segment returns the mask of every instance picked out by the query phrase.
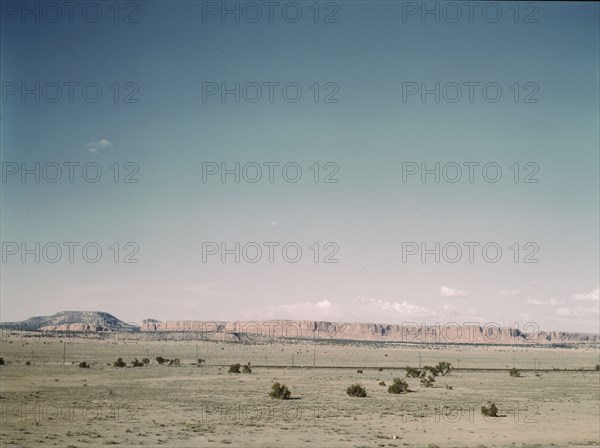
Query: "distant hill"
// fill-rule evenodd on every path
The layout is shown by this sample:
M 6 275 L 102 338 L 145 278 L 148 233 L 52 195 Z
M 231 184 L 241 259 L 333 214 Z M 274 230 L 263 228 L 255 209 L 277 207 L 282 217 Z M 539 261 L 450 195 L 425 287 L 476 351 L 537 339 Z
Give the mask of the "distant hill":
M 140 330 L 138 326 L 126 323 L 106 312 L 90 311 L 63 311 L 50 316 L 39 316 L 30 318 L 20 322 L 12 322 L 0 323 L 0 328 L 36 331 L 66 331 L 89 332 L 106 332 L 129 331 L 135 331 Z

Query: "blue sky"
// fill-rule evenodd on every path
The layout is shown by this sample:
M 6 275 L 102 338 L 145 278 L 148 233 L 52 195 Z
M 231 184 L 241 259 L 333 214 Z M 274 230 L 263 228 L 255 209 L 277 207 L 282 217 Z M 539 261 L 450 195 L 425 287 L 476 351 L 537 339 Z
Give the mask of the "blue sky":
M 229 15 L 224 24 L 216 14 L 203 21 L 201 2 L 138 2 L 139 11 L 123 11 L 117 24 L 107 2 L 101 20 L 91 24 L 76 10 L 72 24 L 66 18 L 51 24 L 42 15 L 38 24 L 20 11 L 1 20 L 2 136 L 3 172 L 15 166 L 79 163 L 73 184 L 65 174 L 55 183 L 8 175 L 1 185 L 2 263 L 2 321 L 70 309 L 108 310 L 124 320 L 301 318 L 384 322 L 537 322 L 542 329 L 598 331 L 599 172 L 599 5 L 588 3 L 539 3 L 537 23 L 515 23 L 510 4 L 502 4 L 502 18 L 494 24 L 476 12 L 473 21 L 421 20 L 418 14 L 402 20 L 402 2 L 337 2 L 336 23 L 314 23 L 312 2 L 298 2 L 303 14 L 297 23 L 289 23 L 280 16 L 250 24 L 242 15 L 238 24 Z M 402 261 L 403 243 L 496 242 L 504 251 L 497 264 L 484 261 L 479 251 L 474 262 Z M 304 251 L 299 263 L 286 262 L 280 252 L 274 261 L 222 263 L 217 255 L 202 263 L 202 243 L 296 242 Z M 202 181 L 202 164 L 280 162 L 303 167 L 300 182 L 285 182 L 278 167 L 274 182 Z M 65 253 L 56 264 L 7 254 L 7 243 L 96 242 L 104 249 L 97 264 L 84 261 L 80 249 L 70 264 Z M 402 163 L 479 163 L 474 182 L 402 181 Z M 455 103 L 417 95 L 402 99 L 403 83 L 463 86 L 463 99 Z M 211 95 L 203 102 L 203 82 L 264 88 L 260 102 Z M 318 241 L 322 256 L 325 242 L 335 242 L 339 263 L 314 263 L 310 246 Z M 310 167 L 318 161 L 322 176 L 329 161 L 337 168 L 337 183 L 314 183 Z M 537 168 L 537 183 L 514 182 L 511 168 L 518 161 L 522 177 L 528 162 Z M 480 167 L 494 162 L 504 170 L 498 183 L 485 182 Z M 102 178 L 94 184 L 82 178 L 80 167 L 88 162 L 102 168 Z M 302 87 L 302 97 L 295 103 L 285 101 L 281 88 L 287 82 Z M 96 102 L 86 101 L 79 86 L 96 82 L 103 96 Z M 481 86 L 493 82 L 503 90 L 498 102 L 485 101 Z M 522 263 L 525 243 L 536 243 L 538 263 Z M 47 89 L 38 103 L 33 95 L 8 94 L 16 87 Z M 123 263 L 126 242 L 136 243 L 138 263 Z M 52 104 L 52 82 L 63 88 L 63 98 Z M 473 102 L 467 101 L 464 83 L 477 83 Z M 268 101 L 265 83 L 278 83 L 273 102 Z M 121 177 L 137 168 L 137 183 L 124 183 Z M 121 23 L 125 12 L 135 12 L 136 23 Z M 510 246 L 519 242 L 519 262 L 515 264 Z M 68 100 L 66 81 L 74 83 L 74 101 Z M 320 19 L 334 7 L 320 3 Z M 115 242 L 120 243 L 119 262 L 113 262 Z M 115 163 L 118 163 L 119 182 L 114 182 Z M 322 102 L 329 92 L 337 102 Z M 316 81 L 320 100 L 313 101 Z

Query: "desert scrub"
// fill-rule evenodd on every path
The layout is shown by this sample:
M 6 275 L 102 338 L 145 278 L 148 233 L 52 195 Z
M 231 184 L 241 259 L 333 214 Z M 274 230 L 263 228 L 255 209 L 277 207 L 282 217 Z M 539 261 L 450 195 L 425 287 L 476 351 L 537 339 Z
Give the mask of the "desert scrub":
M 148 365 L 150 363 L 150 359 L 148 358 L 144 358 L 143 357 L 142 362 L 144 365 Z
M 367 393 L 366 388 L 359 384 L 353 384 L 347 388 L 346 392 L 349 396 L 356 397 L 366 397 Z
M 400 378 L 396 378 L 393 380 L 393 384 L 388 387 L 388 393 L 393 394 L 399 394 L 408 392 L 408 383 Z
M 79 368 L 90 368 L 90 365 L 86 363 L 88 362 L 83 361 L 78 364 Z
M 155 359 L 159 365 L 163 365 L 164 364 L 166 360 L 161 356 L 157 356 Z
M 414 368 L 407 366 L 406 369 L 406 377 L 411 378 L 418 378 L 420 374 L 420 370 L 416 368 Z
M 386 386 L 386 385 L 385 381 L 381 381 L 377 384 L 381 386 Z
M 445 376 L 450 373 L 453 369 L 452 364 L 447 362 L 440 362 L 435 368 L 437 372 L 443 376 Z
M 242 373 L 249 374 L 253 373 L 252 372 L 252 370 L 250 366 L 250 363 L 247 363 L 249 364 L 243 366 L 242 369 Z
M 0 365 L 5 365 L 5 361 L 3 357 L 0 357 Z
M 120 356 L 114 363 L 113 366 L 121 368 L 126 367 L 126 364 Z
M 509 375 L 512 377 L 520 377 L 521 375 L 520 371 L 518 369 L 514 368 L 512 368 L 511 370 L 510 368 Z
M 268 395 L 273 399 L 283 399 L 285 400 L 290 398 L 291 394 L 289 390 L 286 385 L 280 384 L 279 382 L 275 382 L 272 386 L 271 391 Z
M 481 407 L 481 413 L 483 416 L 490 417 L 498 417 L 498 409 L 495 403 L 488 401 L 487 404 Z
M 134 361 L 131 362 L 132 367 L 143 367 L 145 364 L 142 362 L 138 361 L 137 357 L 136 359 L 135 357 Z
M 241 364 L 237 363 L 230 366 L 228 373 L 240 373 Z

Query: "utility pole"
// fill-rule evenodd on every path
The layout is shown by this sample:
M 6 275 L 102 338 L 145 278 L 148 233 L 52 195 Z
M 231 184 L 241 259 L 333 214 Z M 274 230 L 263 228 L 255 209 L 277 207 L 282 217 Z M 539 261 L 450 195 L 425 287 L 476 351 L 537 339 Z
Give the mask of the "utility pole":
M 65 365 L 66 359 L 66 342 L 63 342 L 63 366 Z

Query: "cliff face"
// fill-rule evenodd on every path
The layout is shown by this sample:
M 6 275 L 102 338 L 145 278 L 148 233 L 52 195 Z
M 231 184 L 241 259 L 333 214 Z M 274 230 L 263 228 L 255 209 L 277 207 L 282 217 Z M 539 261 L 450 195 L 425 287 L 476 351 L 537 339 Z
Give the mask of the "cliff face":
M 347 340 L 385 342 L 486 344 L 567 344 L 600 343 L 600 335 L 587 333 L 548 332 L 526 327 L 527 331 L 490 324 L 484 326 L 476 325 L 460 325 L 455 324 L 428 326 L 416 323 L 406 323 L 402 325 L 366 323 L 353 323 L 299 320 L 295 321 L 283 320 L 231 322 L 199 321 L 161 321 L 154 319 L 146 319 L 138 326 L 123 322 L 109 313 L 97 312 L 66 311 L 50 316 L 34 317 L 21 322 L 0 323 L 0 328 L 37 331 L 111 332 L 130 331 L 155 332 L 186 332 L 195 333 L 208 340 L 238 341 L 246 337 L 277 338 L 298 338 L 323 341 L 332 340 Z
M 391 342 L 432 343 L 499 344 L 553 344 L 600 343 L 599 334 L 533 331 L 525 332 L 515 328 L 501 327 L 497 325 L 467 325 L 425 326 L 417 323 L 400 325 L 356 323 L 347 323 L 316 321 L 256 321 L 232 322 L 198 321 L 166 321 L 146 320 L 141 326 L 141 332 L 162 332 L 166 331 L 183 332 L 199 332 L 208 335 L 220 334 L 259 335 L 266 337 L 280 337 L 325 340 L 353 340 Z

